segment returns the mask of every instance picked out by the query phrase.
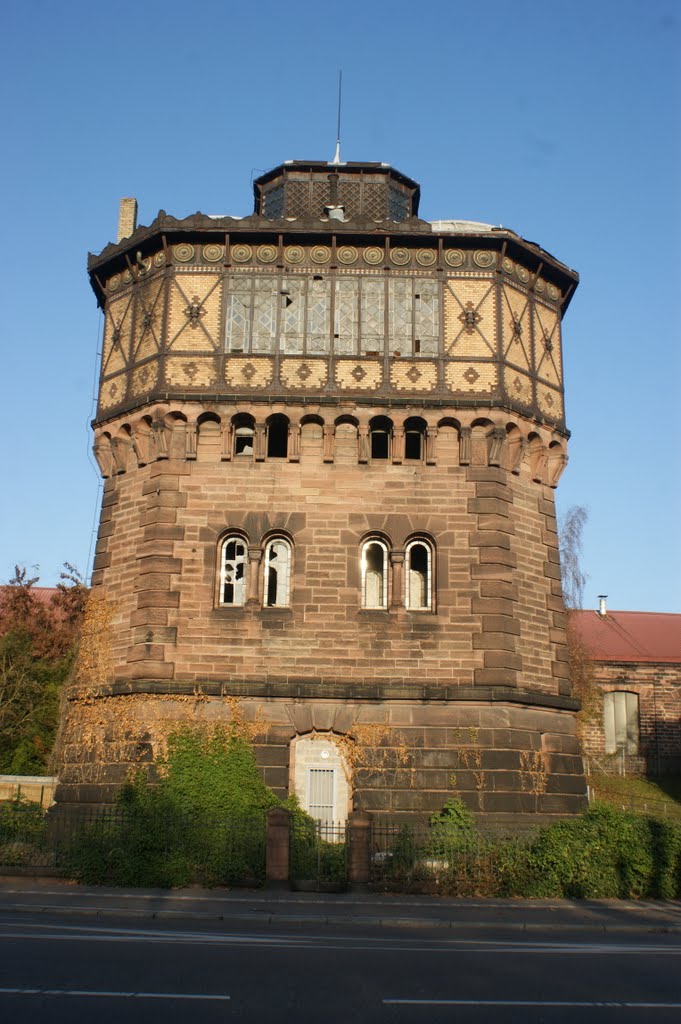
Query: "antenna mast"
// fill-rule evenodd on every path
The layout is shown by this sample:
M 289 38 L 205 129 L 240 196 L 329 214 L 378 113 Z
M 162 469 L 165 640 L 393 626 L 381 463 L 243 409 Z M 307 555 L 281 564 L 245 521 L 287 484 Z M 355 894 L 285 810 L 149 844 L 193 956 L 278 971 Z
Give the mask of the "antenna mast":
M 331 164 L 338 165 L 341 163 L 341 113 L 342 91 L 342 69 L 339 69 L 338 78 L 338 93 L 337 116 L 337 136 L 335 153 Z

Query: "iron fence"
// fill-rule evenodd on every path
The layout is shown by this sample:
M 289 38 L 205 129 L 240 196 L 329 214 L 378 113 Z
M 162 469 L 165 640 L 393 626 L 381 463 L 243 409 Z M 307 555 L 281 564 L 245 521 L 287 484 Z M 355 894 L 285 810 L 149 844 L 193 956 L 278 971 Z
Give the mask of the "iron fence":
M 290 879 L 298 888 L 341 889 L 345 887 L 347 879 L 347 831 L 345 822 L 336 822 L 326 823 L 293 814 L 291 818 L 289 835 L 290 843 Z
M 505 879 L 518 878 L 527 866 L 527 838 L 519 837 L 487 836 L 480 833 L 422 825 L 373 823 L 371 841 L 370 884 L 378 890 L 438 892 L 454 896 L 503 894 Z
M 213 818 L 200 814 L 155 813 L 143 808 L 105 807 L 70 809 L 57 808 L 47 813 L 37 804 L 15 801 L 0 807 L 0 867 L 49 868 L 89 884 L 169 886 L 198 882 L 209 885 L 230 884 L 262 884 L 265 878 L 266 822 L 264 814 L 249 818 Z

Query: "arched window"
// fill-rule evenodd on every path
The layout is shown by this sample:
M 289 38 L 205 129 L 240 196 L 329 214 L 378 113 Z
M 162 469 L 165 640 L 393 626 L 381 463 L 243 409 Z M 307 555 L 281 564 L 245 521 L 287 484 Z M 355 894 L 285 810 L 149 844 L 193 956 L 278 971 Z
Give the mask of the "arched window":
M 244 539 L 239 536 L 231 535 L 224 539 L 221 546 L 220 569 L 220 583 L 219 604 L 223 606 L 243 606 L 245 602 L 246 590 L 246 576 L 248 556 L 248 548 Z
M 374 538 L 364 542 L 361 551 L 361 604 L 363 608 L 372 609 L 387 609 L 388 603 L 388 549 L 386 544 L 381 540 Z
M 637 693 L 626 691 L 613 691 L 604 693 L 604 720 L 605 750 L 606 754 L 623 753 L 627 755 L 637 755 L 639 751 L 639 733 L 640 729 L 639 710 L 639 697 Z
M 234 456 L 252 456 L 254 451 L 254 421 L 252 417 L 246 414 L 238 414 L 233 421 L 234 445 Z
M 420 611 L 430 611 L 433 607 L 433 554 L 431 546 L 426 540 L 412 540 L 406 547 L 405 558 L 405 607 L 411 610 Z
M 425 457 L 425 442 L 427 426 L 426 422 L 420 417 L 410 417 L 404 422 L 405 446 L 405 459 L 410 460 L 418 460 L 422 461 Z
M 267 423 L 267 458 L 287 458 L 288 454 L 288 445 L 289 421 L 287 417 L 281 414 L 276 414 L 268 418 Z
M 369 423 L 371 460 L 386 460 L 390 458 L 391 454 L 392 428 L 392 422 L 389 418 L 382 416 L 376 416 Z
M 264 583 L 264 607 L 288 607 L 290 603 L 290 588 L 292 553 L 291 545 L 288 540 L 279 537 L 271 540 L 267 543 L 265 550 Z

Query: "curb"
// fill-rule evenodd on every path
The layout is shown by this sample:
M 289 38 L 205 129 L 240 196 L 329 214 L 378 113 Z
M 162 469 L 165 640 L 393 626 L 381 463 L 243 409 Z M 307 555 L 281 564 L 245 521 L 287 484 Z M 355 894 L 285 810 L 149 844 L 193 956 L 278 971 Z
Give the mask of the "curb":
M 440 918 L 406 917 L 385 917 L 369 915 L 281 914 L 269 912 L 242 914 L 177 910 L 134 908 L 104 908 L 92 906 L 66 907 L 51 905 L 0 904 L 0 911 L 38 914 L 58 914 L 102 919 L 123 917 L 144 920 L 168 920 L 209 921 L 298 925 L 355 925 L 385 928 L 428 928 L 482 932 L 492 930 L 496 932 L 511 931 L 525 934 L 594 932 L 602 933 L 681 935 L 681 926 L 661 924 L 637 925 L 584 922 L 567 924 L 530 922 L 469 922 Z

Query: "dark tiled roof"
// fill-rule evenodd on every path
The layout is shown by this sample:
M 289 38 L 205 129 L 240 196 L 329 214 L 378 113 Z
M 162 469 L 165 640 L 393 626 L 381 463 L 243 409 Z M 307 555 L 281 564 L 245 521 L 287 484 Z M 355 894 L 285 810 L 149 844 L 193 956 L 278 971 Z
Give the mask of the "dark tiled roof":
M 608 662 L 658 662 L 681 663 L 681 614 L 628 611 L 608 611 L 604 617 L 593 611 L 580 610 L 569 612 L 571 623 L 594 660 Z

